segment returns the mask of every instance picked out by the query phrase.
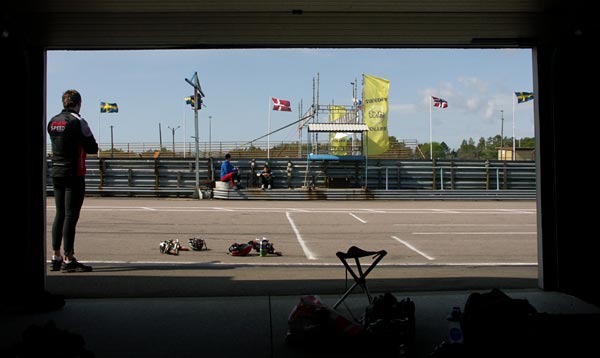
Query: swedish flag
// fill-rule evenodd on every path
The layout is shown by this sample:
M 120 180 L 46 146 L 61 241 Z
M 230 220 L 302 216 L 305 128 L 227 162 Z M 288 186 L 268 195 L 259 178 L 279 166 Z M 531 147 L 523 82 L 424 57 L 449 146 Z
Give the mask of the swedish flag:
M 118 105 L 115 103 L 100 102 L 100 113 L 118 113 Z
M 515 94 L 517 98 L 518 103 L 523 103 L 534 99 L 534 94 L 531 92 L 515 92 Z

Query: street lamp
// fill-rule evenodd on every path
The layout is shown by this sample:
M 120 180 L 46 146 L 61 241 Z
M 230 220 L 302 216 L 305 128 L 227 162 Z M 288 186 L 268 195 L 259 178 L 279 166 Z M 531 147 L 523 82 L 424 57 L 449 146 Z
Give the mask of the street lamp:
M 505 158 L 503 140 L 503 123 L 504 119 L 503 114 L 503 110 L 501 110 L 501 156 L 503 161 Z
M 175 156 L 175 131 L 181 127 L 179 126 L 178 126 L 175 128 L 168 126 L 169 130 L 170 128 L 172 132 L 172 150 L 173 154 L 171 155 Z

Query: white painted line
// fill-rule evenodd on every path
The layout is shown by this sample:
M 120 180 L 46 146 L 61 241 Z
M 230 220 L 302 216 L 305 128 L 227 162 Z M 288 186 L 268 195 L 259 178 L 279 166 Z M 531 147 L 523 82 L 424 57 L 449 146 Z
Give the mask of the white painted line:
M 340 267 L 340 262 L 330 263 L 326 262 L 320 263 L 316 262 L 302 263 L 288 263 L 259 261 L 255 262 L 195 262 L 186 261 L 178 262 L 156 261 L 124 261 L 112 260 L 108 261 L 98 260 L 87 260 L 82 262 L 92 265 L 142 265 L 151 266 L 155 265 L 174 266 L 208 267 L 221 266 L 266 266 L 289 267 Z M 480 263 L 476 262 L 470 263 L 447 263 L 437 262 L 409 263 L 405 262 L 401 263 L 388 263 L 380 262 L 377 266 L 392 267 L 439 267 L 450 266 L 457 267 L 461 266 L 470 267 L 493 267 L 497 266 L 520 267 L 534 267 L 539 265 L 535 262 L 492 262 Z M 47 264 L 52 263 L 48 259 Z M 349 265 L 355 266 L 353 263 Z M 90 272 L 93 274 L 96 272 Z
M 158 209 L 147 207 L 142 207 L 142 209 L 150 211 L 155 211 Z
M 307 259 L 311 260 L 315 260 L 317 259 L 315 255 L 309 250 L 300 233 L 292 219 L 289 212 L 286 212 L 286 216 L 292 228 L 292 229 L 296 235 L 296 237 L 304 252 Z
M 536 227 L 536 224 L 448 224 L 444 224 L 414 223 L 398 223 L 392 225 L 397 226 L 416 226 L 439 227 L 521 227 L 525 226 Z
M 215 207 L 214 209 L 220 211 L 225 211 L 232 212 L 236 210 L 232 209 L 231 209 L 219 207 Z
M 407 242 L 398 238 L 399 237 L 393 236 L 391 237 L 403 244 L 410 249 L 416 252 L 429 260 L 434 260 L 436 259 L 419 250 Z
M 350 213 L 348 214 L 364 224 L 367 223 L 366 221 L 360 218 L 352 213 Z
M 418 235 L 534 235 L 538 232 L 414 232 L 411 234 Z

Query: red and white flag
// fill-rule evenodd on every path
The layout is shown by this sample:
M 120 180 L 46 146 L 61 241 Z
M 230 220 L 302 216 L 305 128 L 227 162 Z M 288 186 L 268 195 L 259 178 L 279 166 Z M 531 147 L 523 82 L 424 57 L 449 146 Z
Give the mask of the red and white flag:
M 433 106 L 436 107 L 443 108 L 447 108 L 448 106 L 448 102 L 445 100 L 441 98 L 435 97 L 432 96 L 433 102 Z
M 277 98 L 272 98 L 273 104 L 274 102 L 273 110 L 278 111 L 287 111 L 291 112 L 291 106 L 290 101 L 286 100 L 282 100 Z

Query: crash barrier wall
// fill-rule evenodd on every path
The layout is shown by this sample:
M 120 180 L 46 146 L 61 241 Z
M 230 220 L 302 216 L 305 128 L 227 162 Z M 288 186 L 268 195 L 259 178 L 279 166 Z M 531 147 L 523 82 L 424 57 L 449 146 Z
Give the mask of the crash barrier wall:
M 536 167 L 534 161 L 477 161 L 455 160 L 434 161 L 420 160 L 351 160 L 347 161 L 315 160 L 308 162 L 305 158 L 293 159 L 270 159 L 270 165 L 273 172 L 273 189 L 304 189 L 316 191 L 345 189 L 346 193 L 367 189 L 372 193 L 398 191 L 429 196 L 442 194 L 455 196 L 468 191 L 497 196 L 503 192 L 518 196 L 522 194 L 528 196 L 535 195 L 536 183 Z M 219 180 L 221 160 L 211 158 L 199 160 L 196 174 L 195 158 L 143 158 L 123 159 L 95 158 L 86 160 L 87 170 L 86 183 L 87 195 L 116 196 L 148 196 L 191 197 L 197 195 L 196 180 L 200 190 L 213 193 L 215 181 Z M 260 179 L 258 175 L 267 158 L 254 159 L 254 167 L 251 160 L 231 160 L 232 164 L 240 169 L 241 183 L 247 192 L 260 187 Z M 48 158 L 47 193 L 52 196 L 51 162 Z M 288 182 L 288 161 L 292 168 L 291 177 Z

